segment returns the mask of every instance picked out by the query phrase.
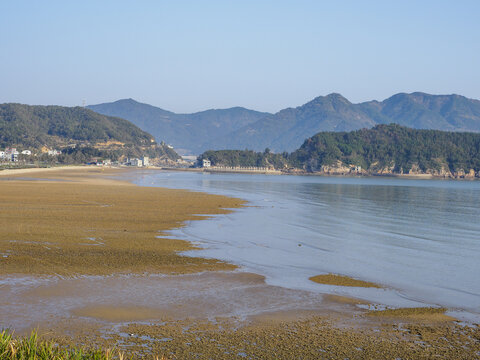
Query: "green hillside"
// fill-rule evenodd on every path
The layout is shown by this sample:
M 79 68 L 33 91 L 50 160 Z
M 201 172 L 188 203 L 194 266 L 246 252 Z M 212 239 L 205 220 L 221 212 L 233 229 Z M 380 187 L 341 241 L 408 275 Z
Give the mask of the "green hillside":
M 266 167 L 278 169 L 282 169 L 288 166 L 288 153 L 280 154 L 273 154 L 268 149 L 263 152 L 255 152 L 251 150 L 216 150 L 218 151 L 210 150 L 205 152 L 198 157 L 198 163 L 201 164 L 202 160 L 205 159 L 210 160 L 212 166 L 245 167 Z
M 137 156 L 144 154 L 155 158 L 162 157 L 175 159 L 179 156 L 165 146 L 157 144 L 152 136 L 126 120 L 99 114 L 83 107 L 35 106 L 8 103 L 10 104 L 0 104 L 0 148 L 13 147 L 23 149 L 39 150 L 43 148 L 51 148 L 62 149 L 73 145 L 77 146 L 77 153 L 79 148 L 92 148 L 101 151 L 115 151 L 116 155 Z
M 447 132 L 435 130 L 419 130 L 393 124 L 389 125 L 378 125 L 371 129 L 366 129 L 350 132 L 322 132 L 306 140 L 300 148 L 291 154 L 289 158 L 292 165 L 310 171 L 321 171 L 323 166 L 351 165 L 360 166 L 365 170 L 374 173 L 378 172 L 407 173 L 412 170 L 421 173 L 428 173 L 439 174 L 443 171 L 456 172 L 469 172 L 472 168 L 477 174 L 480 170 L 480 134 L 476 133 L 456 132 Z

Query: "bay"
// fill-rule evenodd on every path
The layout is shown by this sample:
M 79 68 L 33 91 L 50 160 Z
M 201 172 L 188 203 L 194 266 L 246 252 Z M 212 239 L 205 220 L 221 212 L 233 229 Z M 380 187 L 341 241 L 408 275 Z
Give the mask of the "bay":
M 244 270 L 264 275 L 268 284 L 320 293 L 330 293 L 352 296 L 392 307 L 442 305 L 454 311 L 480 315 L 480 181 L 418 180 L 400 178 L 288 176 L 151 171 L 139 171 L 131 180 L 140 185 L 187 189 L 243 198 L 249 202 L 247 207 L 235 210 L 232 214 L 217 216 L 207 221 L 194 221 L 187 226 L 172 231 L 169 235 L 191 241 L 201 246 L 202 250 L 190 252 L 189 255 L 217 258 L 237 264 Z M 383 289 L 350 288 L 313 283 L 308 278 L 316 274 L 335 273 L 381 284 Z

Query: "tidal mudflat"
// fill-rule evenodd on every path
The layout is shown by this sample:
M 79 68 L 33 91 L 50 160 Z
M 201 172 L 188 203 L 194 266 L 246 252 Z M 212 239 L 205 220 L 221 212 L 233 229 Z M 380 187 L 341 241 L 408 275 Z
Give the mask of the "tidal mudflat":
M 170 236 L 170 230 L 213 216 L 223 216 L 247 204 L 237 198 L 187 191 L 134 186 L 128 182 L 108 179 L 119 174 L 116 170 L 89 169 L 39 173 L 31 174 L 7 175 L 1 182 L 1 217 L 0 302 L 2 306 L 0 326 L 16 329 L 20 334 L 37 327 L 41 334 L 61 344 L 113 347 L 134 356 L 156 355 L 174 359 L 203 358 L 377 358 L 429 358 L 437 355 L 452 358 L 479 356 L 479 325 L 462 326 L 443 314 L 444 309 L 386 312 L 378 316 L 370 316 L 374 307 L 362 300 L 267 284 L 264 276 L 246 272 L 227 261 L 183 255 L 187 251 L 189 255 L 195 254 L 196 244 Z
M 180 256 L 177 252 L 195 249 L 189 242 L 167 238 L 157 239 L 167 230 L 184 226 L 186 221 L 202 219 L 209 215 L 229 213 L 231 208 L 241 206 L 243 201 L 222 196 L 213 196 L 202 193 L 135 186 L 127 182 L 108 180 L 94 175 L 114 174 L 115 170 L 105 171 L 94 169 L 78 170 L 38 173 L 42 181 L 14 180 L 8 178 L 1 182 L 0 191 L 2 205 L 0 209 L 0 254 L 0 267 L 2 274 L 26 274 L 47 275 L 56 274 L 61 276 L 126 274 L 150 272 L 157 273 L 186 273 L 217 269 L 234 269 L 232 265 L 209 259 Z

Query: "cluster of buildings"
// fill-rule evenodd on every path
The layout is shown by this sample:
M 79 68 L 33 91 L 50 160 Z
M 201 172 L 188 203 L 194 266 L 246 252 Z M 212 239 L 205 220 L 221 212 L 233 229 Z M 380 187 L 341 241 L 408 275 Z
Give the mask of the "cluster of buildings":
M 149 157 L 145 156 L 139 158 L 128 158 L 122 162 L 115 162 L 115 164 L 109 159 L 97 160 L 97 158 L 92 159 L 88 164 L 92 165 L 118 165 L 140 167 L 146 167 L 150 165 Z M 0 162 L 18 162 L 20 155 L 29 156 L 36 155 L 38 154 L 32 154 L 32 151 L 27 149 L 19 151 L 15 148 L 7 148 L 4 150 L 0 150 Z M 63 153 L 61 150 L 53 149 L 48 149 L 46 146 L 41 149 L 41 154 L 46 154 L 50 156 L 57 156 Z
M 150 165 L 149 162 L 149 158 L 145 156 L 141 157 L 143 158 L 127 158 L 126 163 L 125 161 L 124 165 L 128 166 L 145 167 Z
M 53 149 L 51 150 L 47 150 L 47 154 L 50 156 L 56 156 L 61 154 L 62 152 L 59 150 Z
M 32 151 L 27 149 L 26 149 L 19 151 L 15 148 L 7 148 L 4 150 L 0 150 L 0 162 L 18 162 L 20 154 L 21 155 L 28 156 L 32 156 Z M 63 153 L 59 150 L 53 149 L 42 148 L 42 153 L 45 153 L 50 156 L 57 156 Z
M 55 149 L 51 149 L 46 146 L 43 146 L 40 150 L 40 151 L 42 154 L 46 154 L 50 156 L 56 156 L 62 154 L 62 151 L 60 150 Z M 73 149 L 75 146 L 74 144 Z M 71 147 L 71 145 L 68 146 Z
M 117 161 L 112 162 L 110 159 L 106 159 L 102 160 L 92 159 L 88 164 L 87 162 L 88 165 L 107 166 L 126 166 L 141 167 L 145 167 L 150 166 L 149 158 L 146 156 L 141 157 L 143 158 L 128 158 L 124 161 L 123 162 Z
M 3 151 L 0 150 L 0 161 L 5 161 L 16 162 L 18 161 L 18 157 L 20 154 L 28 156 L 32 155 L 32 152 L 29 150 L 23 150 L 20 152 L 15 148 L 7 148 Z

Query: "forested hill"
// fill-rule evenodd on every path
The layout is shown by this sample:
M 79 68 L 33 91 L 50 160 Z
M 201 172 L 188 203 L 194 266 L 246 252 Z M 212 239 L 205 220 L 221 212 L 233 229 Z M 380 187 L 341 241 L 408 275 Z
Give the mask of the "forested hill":
M 203 153 L 197 158 L 198 165 L 201 165 L 203 159 L 209 160 L 212 166 L 229 167 L 268 167 L 266 168 L 281 170 L 289 167 L 288 157 L 289 153 L 277 154 L 272 153 L 267 149 L 263 152 L 257 152 L 250 150 L 210 150 Z
M 292 153 L 273 154 L 267 149 L 263 152 L 239 150 L 207 151 L 200 156 L 198 160 L 209 159 L 213 165 L 228 166 L 272 166 L 279 170 L 294 172 L 316 172 L 332 174 L 411 174 L 416 175 L 427 174 L 446 177 L 480 177 L 480 133 L 454 132 L 447 132 L 435 130 L 420 130 L 392 124 L 388 125 L 378 125 L 370 129 L 365 129 L 349 132 L 321 132 L 306 140 L 300 148 Z
M 448 132 L 433 130 L 419 130 L 391 124 L 389 125 L 378 125 L 371 129 L 365 129 L 349 132 L 321 132 L 306 140 L 303 145 L 289 156 L 290 164 L 309 171 L 338 172 L 347 172 L 357 167 L 356 171 L 383 174 L 400 174 L 404 173 L 423 174 L 430 174 L 442 176 L 460 176 L 464 173 L 472 175 L 472 171 L 478 175 L 480 171 L 480 133 Z
M 176 153 L 168 154 L 163 145 L 159 147 L 151 135 L 124 119 L 102 115 L 82 107 L 34 106 L 11 103 L 0 104 L 0 148 L 10 147 L 39 149 L 43 147 L 54 148 L 60 148 L 73 144 L 114 149 L 126 154 L 138 155 L 143 151 L 149 150 L 150 156 L 166 156 L 176 158 Z
M 138 102 L 132 99 L 123 99 L 114 102 L 88 106 L 91 109 L 99 113 L 112 116 L 118 116 L 126 119 L 155 136 L 158 141 L 164 141 L 172 145 L 180 152 L 197 154 L 211 148 L 215 148 L 218 141 L 224 136 L 242 127 L 252 123 L 269 114 L 239 107 L 224 109 L 212 109 L 190 114 L 178 114 L 151 105 Z

